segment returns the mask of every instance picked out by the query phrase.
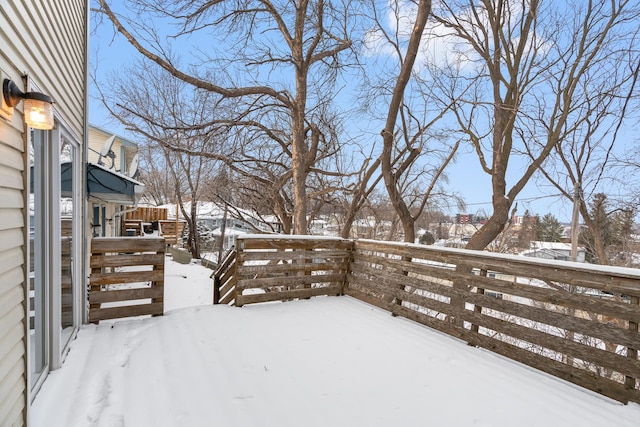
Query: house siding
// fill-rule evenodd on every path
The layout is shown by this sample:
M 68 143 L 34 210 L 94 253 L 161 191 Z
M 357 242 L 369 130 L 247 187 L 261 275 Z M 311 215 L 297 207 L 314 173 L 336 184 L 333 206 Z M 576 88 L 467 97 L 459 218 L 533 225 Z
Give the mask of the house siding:
M 138 150 L 138 145 L 117 135 L 112 144 L 111 150 L 116 154 L 113 165 L 114 170 L 121 173 L 126 173 L 130 165 L 131 160 L 133 156 Z M 88 162 L 97 164 L 100 158 L 99 154 L 105 141 L 114 134 L 105 131 L 94 126 L 90 126 L 88 132 Z M 103 159 L 105 166 L 111 169 L 111 159 Z
M 10 2 L 4 2 L 0 8 L 0 35 L 3 47 L 3 56 L 7 58 L 12 68 L 18 75 L 11 76 L 19 86 L 21 81 L 20 75 L 24 70 L 37 84 L 38 90 L 51 96 L 55 100 L 54 108 L 59 112 L 64 112 L 62 117 L 71 130 L 78 136 L 82 136 L 84 131 L 85 65 L 85 19 L 86 0 L 15 0 Z M 8 73 L 12 70 L 3 69 Z
M 25 182 L 24 178 L 23 139 L 21 131 L 3 121 L 0 127 L 0 169 L 2 173 L 0 181 L 0 397 L 0 425 L 24 425 L 27 401 L 26 313 L 25 298 L 26 292 L 24 267 L 26 263 L 25 250 L 25 237 L 24 194 Z M 6 65 L 0 63 L 4 70 Z
M 0 2 L 0 71 L 24 90 L 23 74 L 28 75 L 31 90 L 35 89 L 52 96 L 57 117 L 80 142 L 84 140 L 86 84 L 86 45 L 88 0 L 13 0 Z M 27 297 L 28 293 L 27 278 L 28 195 L 26 137 L 21 104 L 10 118 L 0 118 L 0 426 L 18 426 L 27 424 L 29 400 L 27 349 Z

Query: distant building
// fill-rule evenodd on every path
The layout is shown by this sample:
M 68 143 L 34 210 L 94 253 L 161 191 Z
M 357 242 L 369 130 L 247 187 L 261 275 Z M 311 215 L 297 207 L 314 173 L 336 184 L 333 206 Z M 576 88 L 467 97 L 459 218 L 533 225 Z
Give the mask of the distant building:
M 227 211 L 225 227 L 231 230 L 231 228 L 248 233 L 277 233 L 281 232 L 280 224 L 276 218 L 272 216 L 257 218 L 253 212 L 232 206 Z M 211 230 L 221 228 L 224 222 L 225 212 L 224 206 L 216 202 L 199 201 L 196 209 L 197 223 Z M 167 209 L 169 219 L 176 219 L 176 204 L 167 204 L 158 207 Z M 191 202 L 183 202 L 184 209 L 189 213 L 191 209 Z M 179 211 L 178 218 L 183 215 Z
M 571 260 L 571 243 L 531 241 L 531 249 L 523 252 L 520 255 L 537 258 L 559 260 L 564 260 L 566 261 Z M 578 247 L 577 252 L 577 262 L 585 262 L 585 256 L 586 252 L 583 247 Z
M 474 214 L 457 214 L 456 217 L 456 223 L 459 224 L 469 224 L 473 223 L 474 218 Z

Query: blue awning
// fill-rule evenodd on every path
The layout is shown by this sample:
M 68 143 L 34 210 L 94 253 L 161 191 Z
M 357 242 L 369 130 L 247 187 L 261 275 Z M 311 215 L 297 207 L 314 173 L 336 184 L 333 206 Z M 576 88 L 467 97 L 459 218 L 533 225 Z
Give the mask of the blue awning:
M 145 188 L 144 184 L 132 178 L 109 169 L 100 165 L 89 163 L 86 166 L 87 198 L 91 197 L 96 198 L 102 201 L 121 204 L 135 205 Z M 71 197 L 73 179 L 71 162 L 64 162 L 60 164 L 61 170 L 61 193 L 62 197 Z M 33 181 L 34 177 L 33 166 L 31 166 L 30 181 L 30 192 L 33 193 Z
M 87 196 L 97 198 L 103 201 L 125 204 L 135 204 L 144 190 L 144 185 L 138 181 L 132 178 L 109 169 L 101 165 L 87 163 Z M 63 189 L 64 187 L 64 170 L 63 168 Z M 69 170 L 71 165 L 69 164 Z

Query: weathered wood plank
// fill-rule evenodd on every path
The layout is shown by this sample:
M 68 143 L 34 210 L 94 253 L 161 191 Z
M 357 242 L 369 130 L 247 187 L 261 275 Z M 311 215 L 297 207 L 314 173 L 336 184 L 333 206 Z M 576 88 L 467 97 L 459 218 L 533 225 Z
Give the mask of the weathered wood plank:
M 215 271 L 214 274 L 218 276 L 229 269 L 230 268 L 235 264 L 236 260 L 236 253 L 237 252 L 233 251 L 228 253 L 222 261 L 218 266 Z
M 92 254 L 131 252 L 152 252 L 163 253 L 166 251 L 165 240 L 161 238 L 135 237 L 122 237 L 118 238 L 102 237 L 96 237 L 92 239 L 91 248 Z
M 164 294 L 164 286 L 154 286 L 152 287 L 118 290 L 105 290 L 98 292 L 91 292 L 89 296 L 89 303 L 104 303 L 122 301 L 128 301 L 142 299 L 161 298 Z
M 340 286 L 326 286 L 328 287 L 314 288 L 310 288 L 296 289 L 284 291 L 260 293 L 256 294 L 241 295 L 237 295 L 236 305 L 240 306 L 255 303 L 274 301 L 279 301 L 293 299 L 303 299 L 318 296 L 325 296 L 340 295 L 342 291 Z
M 341 249 L 346 250 L 350 249 L 353 244 L 351 240 L 337 239 L 315 238 L 311 237 L 307 239 L 281 237 L 275 236 L 269 236 L 269 238 L 258 239 L 254 238 L 245 239 L 242 237 L 238 237 L 238 244 L 243 250 L 264 249 L 305 249 L 309 248 L 318 249 Z
M 235 292 L 231 292 L 223 296 L 221 296 L 220 300 L 220 304 L 229 304 L 235 301 L 235 296 L 236 296 Z
M 128 238 L 94 238 L 91 245 L 92 253 L 90 260 L 91 275 L 89 281 L 89 322 L 96 322 L 110 318 L 129 317 L 141 315 L 163 315 L 164 299 L 164 264 L 166 247 L 162 238 Z M 129 289 L 102 289 L 107 285 L 122 285 L 131 283 L 141 283 L 149 286 L 141 286 Z M 100 304 L 118 302 L 124 303 L 115 307 L 102 308 Z M 130 267 L 125 271 L 113 271 L 118 267 Z M 134 304 L 146 299 L 151 301 L 147 304 Z
M 238 258 L 241 262 L 248 261 L 288 260 L 286 261 L 299 260 L 335 260 L 339 262 L 350 256 L 344 251 L 334 251 L 328 250 L 326 251 L 265 251 L 261 252 L 257 251 L 247 252 L 238 252 Z
M 165 257 L 165 253 L 137 253 L 133 254 L 101 255 L 92 255 L 90 258 L 90 268 L 99 267 L 118 267 L 142 265 L 164 265 Z
M 146 270 L 144 271 L 130 271 L 107 273 L 100 273 L 92 274 L 91 276 L 89 285 L 93 287 L 94 286 L 117 284 L 122 284 L 155 281 L 164 281 L 164 270 Z
M 640 275 L 637 271 L 533 259 L 501 254 L 387 242 L 359 241 L 343 241 L 344 246 L 336 246 L 336 240 L 319 238 L 298 238 L 242 237 L 237 254 L 237 262 L 223 275 L 227 283 L 219 281 L 223 274 L 216 276 L 220 289 L 226 291 L 225 301 L 241 304 L 309 297 L 333 287 L 344 293 L 399 315 L 502 354 L 617 399 L 639 401 L 639 390 L 624 390 L 625 384 L 600 378 L 594 373 L 535 353 L 539 348 L 570 361 L 583 361 L 620 374 L 628 389 L 635 389 L 640 372 L 637 350 L 640 335 L 637 330 L 640 314 L 637 303 L 640 292 Z M 627 348 L 627 354 L 622 357 L 597 346 L 604 342 Z M 609 291 L 617 296 L 610 300 L 583 293 L 589 289 Z M 262 288 L 271 291 L 263 294 L 237 295 L 244 288 Z M 310 287 L 317 282 L 332 284 L 326 288 Z M 513 345 L 496 339 L 504 336 L 519 345 Z M 482 335 L 488 331 L 497 334 L 493 337 Z M 557 335 L 561 332 L 568 334 L 572 339 Z M 496 292 L 503 295 L 503 299 L 494 298 Z M 251 261 L 252 265 L 244 266 L 244 261 Z M 531 351 L 517 346 L 530 346 Z M 526 284 L 525 278 L 534 279 Z
M 127 305 L 129 306 L 102 308 L 95 309 L 89 311 L 89 322 L 94 323 L 102 320 L 127 317 L 132 317 L 144 315 L 163 315 L 163 303 L 149 303 L 150 304 Z
M 302 275 L 298 276 L 280 277 L 271 278 L 243 279 L 238 280 L 237 285 L 238 290 L 253 288 L 261 288 L 279 286 L 288 286 L 309 285 L 317 283 L 338 282 L 343 282 L 345 278 L 344 274 L 339 273 L 337 274 Z
M 226 295 L 230 292 L 235 289 L 235 281 L 231 280 L 229 280 L 222 285 L 220 289 L 220 294 L 221 298 Z
M 626 346 L 631 346 L 640 341 L 640 334 L 623 329 L 618 328 L 613 325 L 599 322 L 537 307 L 506 300 L 501 300 L 485 295 L 463 291 L 434 283 L 425 282 L 388 271 L 385 275 L 375 278 L 378 284 L 391 288 L 398 284 L 414 286 L 415 288 L 448 298 L 457 296 L 474 305 L 486 307 L 504 313 L 504 321 L 510 316 L 515 316 L 535 322 L 551 325 L 562 325 L 563 329 L 568 329 L 580 334 Z M 418 305 L 423 304 L 426 308 L 439 311 L 452 313 L 453 307 L 445 306 L 426 302 L 433 297 L 426 296 L 424 302 L 419 301 L 420 295 L 405 293 L 396 296 L 403 300 L 408 300 Z M 364 269 L 359 266 L 353 266 L 353 274 L 361 273 Z M 349 280 L 353 280 L 353 276 L 349 276 Z
M 422 313 L 408 308 L 403 305 L 389 304 L 389 309 L 394 315 L 403 317 L 416 322 L 461 339 L 467 334 L 467 331 L 456 327 L 455 325 L 447 320 L 445 320 Z
M 226 270 L 222 276 L 218 276 L 221 284 L 223 285 L 230 281 L 230 280 L 235 278 L 236 271 L 235 264 L 233 267 Z
M 334 262 L 311 263 L 297 264 L 281 264 L 271 265 L 267 264 L 257 265 L 244 265 L 238 269 L 238 274 L 243 276 L 261 274 L 294 274 L 299 272 L 328 271 L 341 269 L 344 270 L 349 266 L 343 261 L 336 261 Z
M 386 287 L 376 284 L 376 282 L 366 279 L 367 278 L 362 279 L 358 276 L 348 275 L 347 277 L 348 289 L 355 289 L 362 293 L 369 295 L 373 298 L 384 300 L 388 302 L 397 296 L 398 289 Z

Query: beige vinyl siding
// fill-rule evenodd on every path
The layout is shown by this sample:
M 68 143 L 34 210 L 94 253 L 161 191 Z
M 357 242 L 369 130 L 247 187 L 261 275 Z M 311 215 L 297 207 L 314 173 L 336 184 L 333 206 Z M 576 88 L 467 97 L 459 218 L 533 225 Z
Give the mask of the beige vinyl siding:
M 26 312 L 25 299 L 26 295 L 25 276 L 25 217 L 23 212 L 25 201 L 23 193 L 25 186 L 23 170 L 24 166 L 23 154 L 16 146 L 23 147 L 22 134 L 16 129 L 3 121 L 0 125 L 0 279 L 0 397 L 0 425 L 23 425 L 26 413 L 27 398 L 26 353 Z
M 94 127 L 90 127 L 88 134 L 88 143 L 90 149 L 88 153 L 88 161 L 91 163 L 97 164 L 99 159 L 99 153 L 105 141 L 114 134 L 108 133 Z M 119 172 L 123 170 L 125 165 L 122 164 L 122 157 L 121 152 L 124 145 L 120 137 L 116 137 L 114 141 L 111 149 L 116 155 L 114 163 L 114 169 Z M 111 166 L 111 159 L 102 159 L 108 168 Z
M 85 114 L 85 46 L 87 2 L 83 0 L 12 0 L 0 2 L 0 68 L 24 90 L 22 76 L 25 72 L 34 86 L 54 99 L 57 119 L 63 121 L 72 134 L 81 142 L 84 138 Z M 28 292 L 26 281 L 27 251 L 26 245 L 28 212 L 27 200 L 28 186 L 25 170 L 25 139 L 21 104 L 8 120 L 0 119 L 0 426 L 18 426 L 26 424 L 29 393 L 28 389 L 26 345 L 27 333 L 26 297 Z
M 85 84 L 84 79 L 85 63 L 84 59 L 85 27 L 85 0 L 15 0 L 8 2 L 2 2 L 2 9 L 0 15 L 0 33 L 4 53 L 9 59 L 15 70 L 26 71 L 37 85 L 39 90 L 51 96 L 55 100 L 54 108 L 60 113 L 72 132 L 81 137 L 83 133 Z
M 94 127 L 89 127 L 88 134 L 88 145 L 89 149 L 87 154 L 88 162 L 92 163 L 97 164 L 99 157 L 99 153 L 103 144 L 103 143 L 112 135 L 97 129 Z

